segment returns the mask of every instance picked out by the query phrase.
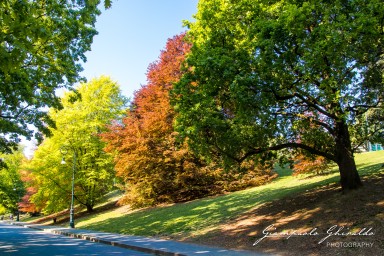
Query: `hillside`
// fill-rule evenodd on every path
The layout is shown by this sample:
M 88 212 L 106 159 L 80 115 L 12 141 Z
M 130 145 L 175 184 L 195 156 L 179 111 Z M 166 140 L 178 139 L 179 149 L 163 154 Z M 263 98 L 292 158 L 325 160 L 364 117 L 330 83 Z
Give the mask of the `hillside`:
M 244 249 L 281 255 L 384 255 L 384 198 L 383 194 L 384 182 L 384 173 L 364 177 L 364 187 L 360 190 L 345 194 L 340 193 L 337 185 L 333 184 L 310 190 L 303 193 L 290 196 L 264 204 L 256 208 L 244 213 L 201 236 L 179 237 L 181 240 L 231 248 Z M 333 235 L 319 244 L 321 240 L 327 237 L 329 232 L 335 233 L 341 228 L 340 234 L 350 232 L 354 233 L 362 231 L 360 235 Z M 283 237 L 267 237 L 262 239 L 267 232 L 277 232 Z M 370 228 L 373 234 L 368 236 L 371 232 L 366 233 Z
M 312 177 L 304 176 L 292 177 L 287 170 L 280 170 L 280 177 L 271 183 L 258 187 L 232 193 L 179 204 L 162 206 L 132 211 L 127 206 L 111 209 L 88 216 L 76 219 L 76 227 L 87 229 L 118 233 L 161 237 L 230 248 L 238 248 L 284 255 L 323 255 L 331 253 L 335 255 L 383 255 L 384 251 L 383 237 L 384 203 L 383 189 L 384 185 L 384 172 L 382 168 L 384 161 L 384 152 L 357 154 L 356 159 L 360 173 L 363 177 L 364 185 L 363 189 L 342 194 L 337 183 L 338 173 L 334 171 L 326 175 Z M 280 237 L 268 237 L 261 240 L 258 244 L 254 245 L 256 241 L 264 236 L 263 232 L 270 225 L 269 232 L 277 232 Z M 319 244 L 320 240 L 327 236 L 327 232 L 335 232 L 341 228 L 340 233 L 350 232 L 350 234 L 333 236 Z M 371 235 L 363 235 L 361 231 L 370 231 Z M 351 235 L 360 231 L 360 235 Z

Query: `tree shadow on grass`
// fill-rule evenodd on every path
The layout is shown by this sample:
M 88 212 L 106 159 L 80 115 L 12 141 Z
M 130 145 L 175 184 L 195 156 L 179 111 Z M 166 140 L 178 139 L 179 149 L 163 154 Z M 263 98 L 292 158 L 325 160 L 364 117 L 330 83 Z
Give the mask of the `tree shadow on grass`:
M 126 234 L 164 237 L 192 241 L 231 248 L 238 248 L 252 250 L 261 250 L 265 252 L 285 252 L 288 256 L 293 246 L 296 254 L 302 250 L 309 252 L 313 250 L 322 252 L 328 248 L 323 245 L 319 247 L 317 237 L 309 238 L 305 237 L 304 242 L 297 239 L 272 240 L 260 247 L 252 246 L 256 238 L 262 236 L 262 230 L 268 226 L 277 223 L 280 229 L 290 229 L 321 228 L 324 232 L 333 225 L 352 225 L 352 227 L 371 224 L 375 227 L 382 225 L 378 218 L 383 211 L 382 179 L 384 175 L 379 173 L 378 164 L 367 166 L 362 166 L 361 173 L 371 176 L 365 178 L 364 183 L 366 184 L 362 189 L 346 194 L 339 193 L 340 189 L 338 182 L 339 178 L 337 174 L 310 180 L 302 180 L 287 176 L 280 177 L 273 182 L 264 186 L 237 192 L 226 195 L 217 196 L 174 205 L 141 210 L 125 215 L 108 219 L 82 227 L 88 229 Z M 196 241 L 193 237 L 199 237 Z
M 297 194 L 309 189 L 330 183 L 335 182 L 335 176 L 330 178 L 310 183 L 299 181 L 295 185 L 291 186 L 279 187 L 279 179 L 272 183 L 265 186 L 236 192 L 230 194 L 212 197 L 174 205 L 173 206 L 159 207 L 139 211 L 119 217 L 108 219 L 100 222 L 85 226 L 84 228 L 109 232 L 117 232 L 127 234 L 158 236 L 173 236 L 176 234 L 187 234 L 191 232 L 197 233 L 204 232 L 205 228 L 214 227 L 225 222 L 233 220 L 236 216 L 263 204 L 280 198 L 290 194 Z M 294 182 L 296 178 L 290 177 Z
M 240 216 L 231 222 L 222 225 L 218 228 L 198 238 L 190 238 L 185 240 L 231 248 L 243 249 L 280 255 L 384 255 L 384 243 L 382 238 L 384 234 L 384 196 L 383 192 L 384 182 L 384 173 L 375 173 L 375 175 L 363 177 L 364 187 L 346 194 L 338 193 L 339 187 L 335 184 L 321 187 L 321 188 L 290 196 L 275 201 L 269 202 Z M 337 226 L 335 231 L 344 226 L 343 232 L 357 232 L 361 230 L 371 228 L 373 235 L 354 235 L 333 236 L 323 242 L 319 243 L 323 238 L 327 237 L 327 233 L 332 226 Z M 291 234 L 295 231 L 301 235 L 289 237 L 285 236 L 262 239 L 258 244 L 254 245 L 257 240 L 265 236 L 265 232 L 275 232 L 287 234 Z M 318 235 L 304 235 L 314 229 Z M 266 231 L 265 230 L 269 225 L 274 225 Z
M 379 174 L 381 170 L 384 170 L 384 165 L 381 163 L 377 164 L 372 164 L 368 165 L 362 164 L 357 165 L 358 170 L 360 175 L 362 176 L 366 176 L 375 175 Z

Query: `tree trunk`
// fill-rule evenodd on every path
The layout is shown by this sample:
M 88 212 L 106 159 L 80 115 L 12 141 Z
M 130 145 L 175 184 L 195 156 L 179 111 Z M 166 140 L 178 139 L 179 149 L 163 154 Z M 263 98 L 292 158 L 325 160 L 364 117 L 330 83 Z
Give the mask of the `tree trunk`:
M 88 205 L 86 205 L 87 209 L 87 212 L 91 213 L 92 211 L 93 213 L 93 205 L 86 204 Z
M 344 121 L 338 123 L 337 126 L 336 151 L 336 163 L 338 164 L 340 175 L 340 180 L 341 186 L 343 191 L 349 190 L 356 189 L 362 186 L 362 183 L 359 174 L 358 174 L 351 145 L 350 136 L 347 125 Z

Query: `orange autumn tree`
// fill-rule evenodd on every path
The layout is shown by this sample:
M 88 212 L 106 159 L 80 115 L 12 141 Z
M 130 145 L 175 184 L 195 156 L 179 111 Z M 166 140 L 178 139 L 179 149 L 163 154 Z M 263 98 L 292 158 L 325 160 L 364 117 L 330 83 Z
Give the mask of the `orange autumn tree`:
M 124 180 L 126 193 L 122 203 L 128 203 L 135 207 L 147 206 L 165 202 L 174 202 L 188 200 L 206 195 L 214 192 L 214 178 L 208 167 L 192 154 L 185 143 L 178 142 L 177 135 L 173 128 L 175 113 L 170 103 L 169 93 L 175 82 L 179 80 L 182 74 L 181 65 L 191 45 L 184 41 L 184 33 L 168 40 L 165 48 L 157 61 L 149 65 L 147 76 L 147 84 L 137 91 L 126 116 L 121 123 L 115 123 L 103 137 L 108 145 L 106 150 L 117 154 L 115 159 L 117 175 Z
M 37 213 L 39 211 L 38 210 L 35 204 L 30 201 L 31 196 L 35 194 L 38 190 L 36 186 L 36 184 L 34 184 L 34 178 L 32 173 L 28 170 L 21 170 L 20 173 L 21 179 L 25 185 L 25 193 L 18 205 L 19 205 L 19 211 L 23 212 L 27 212 L 33 214 Z
M 297 150 L 296 154 L 294 154 L 293 159 L 293 164 L 292 169 L 293 171 L 293 175 L 308 174 L 314 174 L 319 175 L 324 173 L 329 169 L 331 165 L 331 161 L 323 156 L 315 155 L 303 150 Z M 297 143 L 302 143 L 302 140 L 306 141 L 310 146 L 314 147 L 317 142 L 318 144 L 318 136 L 314 136 L 313 130 L 317 126 L 314 124 L 300 124 L 301 128 L 299 129 L 300 133 Z M 304 112 L 303 115 L 309 119 L 316 117 L 313 112 Z M 326 122 L 325 118 L 319 118 L 321 122 Z M 311 143 L 308 142 L 311 141 Z
M 293 165 L 293 175 L 305 174 L 312 173 L 318 175 L 323 174 L 327 171 L 328 171 L 331 165 L 330 161 L 325 158 L 321 156 L 309 156 L 304 154 L 300 154 L 294 159 L 295 161 Z

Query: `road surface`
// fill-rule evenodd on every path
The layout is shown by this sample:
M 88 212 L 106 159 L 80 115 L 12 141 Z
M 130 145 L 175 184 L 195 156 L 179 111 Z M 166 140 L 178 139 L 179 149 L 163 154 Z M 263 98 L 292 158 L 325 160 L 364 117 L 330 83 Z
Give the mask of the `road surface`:
M 144 256 L 149 254 L 103 244 L 95 243 L 83 240 L 71 238 L 64 236 L 51 234 L 36 230 L 17 226 L 15 226 L 0 222 L 0 255 L 13 255 L 27 256 L 31 255 L 42 256 L 59 256 L 63 255 L 90 256 L 107 256 L 111 255 L 122 256 Z

